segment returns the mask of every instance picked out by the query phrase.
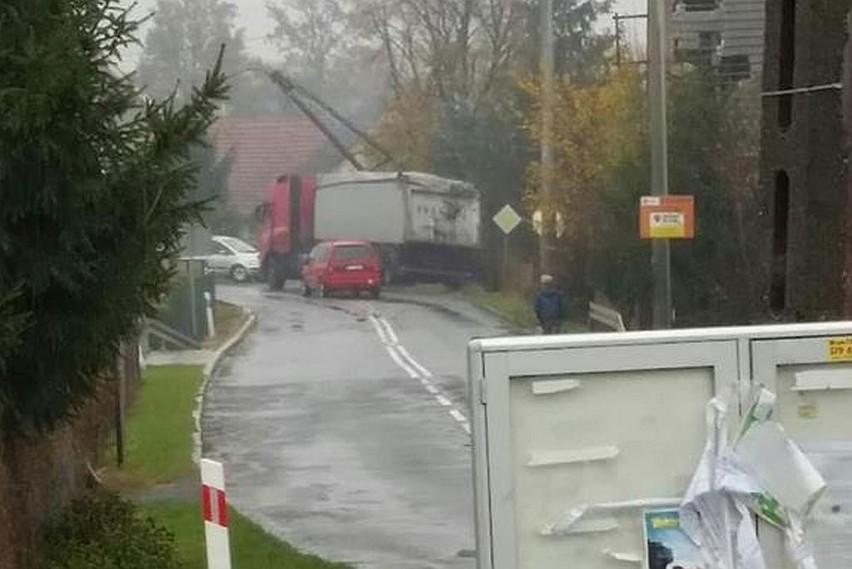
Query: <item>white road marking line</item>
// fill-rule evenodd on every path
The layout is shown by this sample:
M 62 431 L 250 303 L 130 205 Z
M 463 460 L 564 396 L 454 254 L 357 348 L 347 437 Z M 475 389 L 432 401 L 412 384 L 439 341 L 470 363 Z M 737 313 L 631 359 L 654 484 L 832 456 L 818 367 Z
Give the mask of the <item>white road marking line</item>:
M 416 369 L 425 377 L 432 379 L 431 372 L 414 359 L 402 345 L 398 345 L 398 349 L 401 355 Z
M 466 417 L 458 409 L 452 408 L 449 412 L 452 417 L 460 424 L 465 431 L 469 434 L 471 433 L 470 425 Z
M 378 319 L 374 316 L 370 314 L 369 318 L 383 344 L 388 345 L 388 340 L 383 328 L 379 323 Z
M 394 345 L 399 345 L 399 339 L 389 322 L 383 317 L 379 317 L 378 320 L 384 327 L 386 331 L 388 337 Z
M 449 412 L 451 416 L 455 419 L 460 422 L 465 422 L 467 421 L 463 414 L 459 411 L 456 409 L 451 409 Z
M 471 426 L 464 414 L 457 408 L 452 403 L 433 382 L 433 375 L 426 367 L 421 364 L 399 343 L 399 339 L 390 323 L 384 318 L 376 315 L 372 310 L 369 314 L 369 319 L 386 350 L 395 363 L 413 379 L 417 379 L 442 407 L 449 407 L 448 413 L 462 428 L 467 434 L 471 434 Z
M 403 360 L 397 353 L 392 346 L 385 346 L 387 351 L 391 357 L 399 367 L 403 369 L 412 379 L 417 379 L 418 375 L 416 371 Z

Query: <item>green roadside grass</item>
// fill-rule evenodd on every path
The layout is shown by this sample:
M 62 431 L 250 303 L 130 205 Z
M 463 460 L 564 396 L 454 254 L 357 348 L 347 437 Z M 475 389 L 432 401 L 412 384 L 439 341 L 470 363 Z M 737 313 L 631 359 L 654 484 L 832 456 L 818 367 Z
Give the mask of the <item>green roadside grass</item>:
M 535 330 L 538 324 L 532 309 L 532 299 L 521 293 L 512 291 L 488 291 L 479 285 L 468 285 L 463 290 L 464 295 L 473 305 L 497 314 L 512 328 L 516 330 Z
M 215 337 L 205 343 L 205 347 L 212 349 L 218 349 L 236 333 L 244 323 L 247 318 L 246 314 L 241 307 L 224 301 L 216 301 L 213 306 L 213 310 L 216 333 Z
M 463 294 L 473 305 L 496 314 L 509 326 L 514 333 L 536 333 L 539 325 L 533 310 L 533 297 L 516 291 L 488 291 L 479 285 L 468 285 L 463 290 Z M 567 333 L 578 333 L 587 331 L 587 326 L 579 322 L 569 321 L 563 325 L 563 331 Z
M 128 415 L 126 427 L 126 461 L 121 473 L 133 486 L 144 487 L 167 483 L 192 475 L 195 469 L 192 460 L 194 421 L 192 415 L 195 405 L 195 398 L 203 382 L 203 370 L 202 366 L 171 365 L 150 367 L 145 370 L 141 387 L 137 393 L 136 400 Z
M 123 469 L 108 468 L 104 476 L 107 488 L 135 500 L 140 514 L 151 518 L 158 524 L 167 528 L 174 536 L 183 567 L 187 569 L 207 569 L 202 517 L 195 465 L 192 461 L 195 398 L 203 381 L 203 367 L 170 365 L 146 368 L 133 408 L 129 412 L 126 427 L 126 460 Z M 346 565 L 328 562 L 314 556 L 303 553 L 268 533 L 231 507 L 229 511 L 232 558 L 234 569 L 346 569 Z
M 230 539 L 234 569 L 349 569 L 347 565 L 328 562 L 315 556 L 302 553 L 268 533 L 259 526 L 231 508 L 229 512 Z M 152 518 L 175 534 L 177 548 L 185 569 L 206 569 L 203 525 L 198 504 L 173 500 L 140 504 L 140 512 Z

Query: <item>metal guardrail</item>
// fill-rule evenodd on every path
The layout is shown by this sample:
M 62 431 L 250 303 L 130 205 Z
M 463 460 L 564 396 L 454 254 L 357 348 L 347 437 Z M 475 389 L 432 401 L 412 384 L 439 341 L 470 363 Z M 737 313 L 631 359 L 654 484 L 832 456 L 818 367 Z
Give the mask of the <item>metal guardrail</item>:
M 589 318 L 591 322 L 595 322 L 606 327 L 607 329 L 619 332 L 623 332 L 627 330 L 621 315 L 618 311 L 590 301 L 589 306 Z
M 146 351 L 150 345 L 150 337 L 155 337 L 168 348 L 177 349 L 201 349 L 201 343 L 192 338 L 156 319 L 146 318 L 144 324 L 141 335 L 142 340 L 143 351 Z

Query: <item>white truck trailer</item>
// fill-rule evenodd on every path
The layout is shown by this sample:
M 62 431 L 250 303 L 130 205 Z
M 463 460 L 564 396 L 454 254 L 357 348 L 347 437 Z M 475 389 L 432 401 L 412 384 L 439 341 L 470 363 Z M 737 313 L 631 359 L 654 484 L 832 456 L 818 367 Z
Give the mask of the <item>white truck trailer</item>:
M 341 239 L 363 239 L 377 244 L 384 254 L 386 274 L 391 281 L 413 276 L 419 280 L 459 281 L 473 276 L 477 270 L 481 245 L 479 191 L 471 184 L 427 174 L 409 172 L 395 173 L 351 172 L 347 173 L 319 175 L 317 179 L 314 221 L 314 238 L 318 240 Z

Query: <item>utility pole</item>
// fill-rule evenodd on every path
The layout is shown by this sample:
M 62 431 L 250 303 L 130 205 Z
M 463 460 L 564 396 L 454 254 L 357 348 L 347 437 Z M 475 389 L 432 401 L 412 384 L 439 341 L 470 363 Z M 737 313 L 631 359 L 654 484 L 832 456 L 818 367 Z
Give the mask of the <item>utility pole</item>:
M 621 65 L 621 41 L 620 15 L 616 11 L 613 16 L 615 31 L 616 55 L 616 64 L 619 68 Z
M 668 19 L 668 0 L 649 0 L 648 41 L 649 62 L 648 71 L 648 87 L 650 119 L 651 167 L 651 190 L 654 195 L 668 195 L 668 162 L 666 77 L 667 73 L 668 41 L 667 27 Z M 655 329 L 666 329 L 671 327 L 672 315 L 670 244 L 668 239 L 652 239 L 652 266 L 654 286 L 653 299 L 653 323 Z
M 843 85 L 842 98 L 844 121 L 846 127 L 847 141 L 847 149 L 852 141 L 852 105 L 852 40 L 848 39 L 844 51 L 844 67 L 842 77 Z M 852 319 L 852 275 L 847 269 L 844 273 L 844 316 Z M 852 179 L 848 179 L 847 184 L 847 195 L 846 236 L 852 235 Z M 850 268 L 852 261 L 852 245 L 847 237 L 845 250 L 846 258 L 845 266 Z M 847 17 L 847 37 L 852 39 L 852 17 L 852 10 Z M 851 152 L 849 158 L 852 159 Z
M 543 98 L 542 113 L 541 164 L 541 187 L 540 202 L 542 211 L 540 245 L 540 269 L 542 274 L 551 272 L 553 268 L 553 261 L 555 226 L 555 215 L 553 210 L 554 174 L 553 124 L 554 120 L 554 61 L 553 0 L 540 0 L 541 14 L 541 50 L 542 94 Z

